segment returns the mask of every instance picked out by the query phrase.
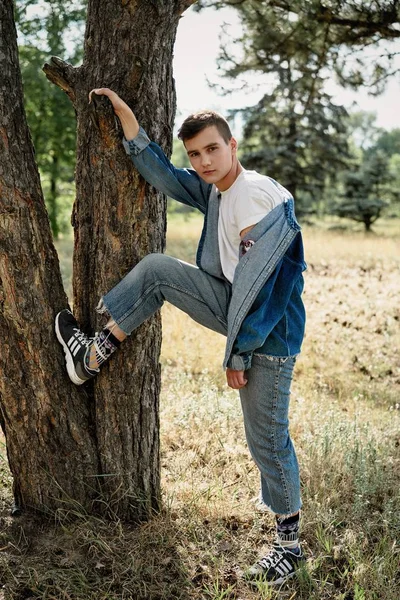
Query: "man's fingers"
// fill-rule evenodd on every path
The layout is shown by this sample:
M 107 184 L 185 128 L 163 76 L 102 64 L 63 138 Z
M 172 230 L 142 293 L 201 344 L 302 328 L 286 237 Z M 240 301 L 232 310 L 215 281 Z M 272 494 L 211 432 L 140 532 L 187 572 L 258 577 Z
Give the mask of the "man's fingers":
M 240 372 L 237 378 L 237 386 L 239 386 L 235 389 L 239 389 L 245 386 L 247 382 L 247 381 L 244 376 L 244 372 Z
M 91 102 L 92 98 L 92 94 L 94 93 L 98 95 L 103 95 L 110 96 L 110 92 L 112 91 L 107 88 L 94 88 L 96 89 L 92 89 L 89 94 L 89 103 Z
M 227 380 L 228 386 L 232 388 L 233 389 L 240 389 L 246 385 L 247 384 L 247 380 L 244 375 L 244 371 L 237 371 L 229 369 L 227 371 Z
M 243 387 L 247 384 L 247 380 L 244 376 L 244 373 L 242 373 L 239 379 L 240 379 L 241 388 L 242 387 Z
M 99 90 L 97 89 L 92 89 L 89 94 L 89 103 L 91 103 L 92 99 L 92 94 L 95 93 L 97 94 Z

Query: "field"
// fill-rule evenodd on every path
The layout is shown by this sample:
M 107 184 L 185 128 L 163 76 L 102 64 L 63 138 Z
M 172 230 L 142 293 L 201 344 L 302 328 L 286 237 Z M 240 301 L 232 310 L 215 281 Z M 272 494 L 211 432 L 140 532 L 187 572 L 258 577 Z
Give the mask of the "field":
M 297 364 L 292 395 L 291 429 L 301 465 L 303 503 L 302 536 L 308 561 L 295 579 L 277 591 L 264 584 L 252 588 L 240 579 L 240 571 L 259 557 L 273 539 L 273 518 L 254 509 L 254 500 L 258 493 L 258 475 L 246 448 L 237 392 L 227 389 L 221 365 L 225 339 L 202 328 L 170 306 L 163 307 L 163 325 L 161 423 L 163 509 L 152 521 L 137 528 L 80 515 L 72 522 L 59 516 L 49 527 L 24 518 L 10 518 L 11 478 L 7 469 L 4 447 L 0 471 L 0 599 L 85 600 L 275 600 L 400 600 L 400 236 L 397 223 L 382 223 L 372 236 L 359 231 L 334 231 L 323 225 L 304 229 L 308 267 L 304 297 L 309 315 L 303 353 Z M 177 216 L 169 224 L 167 253 L 192 262 L 201 223 L 196 218 L 181 222 Z M 68 242 L 58 245 L 65 275 L 69 276 L 68 262 L 62 258 L 70 251 Z

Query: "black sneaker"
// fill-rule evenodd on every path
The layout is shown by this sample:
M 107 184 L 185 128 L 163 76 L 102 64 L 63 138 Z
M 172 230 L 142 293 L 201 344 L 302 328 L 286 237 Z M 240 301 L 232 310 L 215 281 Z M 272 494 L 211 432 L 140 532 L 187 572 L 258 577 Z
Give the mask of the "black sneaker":
M 86 364 L 86 357 L 90 351 L 90 347 L 94 339 L 89 337 L 81 331 L 75 318 L 69 310 L 63 310 L 56 316 L 55 323 L 55 330 L 58 340 L 63 347 L 66 359 L 66 366 L 69 377 L 74 384 L 80 385 L 92 378 L 99 372 L 99 369 L 90 369 Z
M 293 576 L 297 570 L 305 560 L 301 550 L 297 554 L 289 549 L 282 547 L 279 543 L 275 543 L 270 552 L 251 567 L 243 574 L 244 578 L 251 582 L 265 581 L 272 585 L 280 585 Z

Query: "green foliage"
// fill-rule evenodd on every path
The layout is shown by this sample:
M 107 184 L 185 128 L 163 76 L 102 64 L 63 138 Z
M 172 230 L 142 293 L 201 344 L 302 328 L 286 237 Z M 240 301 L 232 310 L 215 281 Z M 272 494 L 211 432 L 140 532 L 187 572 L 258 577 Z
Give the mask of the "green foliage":
M 345 169 L 350 158 L 348 123 L 345 109 L 334 103 L 326 90 L 326 81 L 335 76 L 341 85 L 356 88 L 369 84 L 375 93 L 382 91 L 387 77 L 392 74 L 394 53 L 391 43 L 400 36 L 398 25 L 400 18 L 398 4 L 383 0 L 369 4 L 362 0 L 332 0 L 323 3 L 319 0 L 272 0 L 268 2 L 227 0 L 223 1 L 203 0 L 197 3 L 197 8 L 231 6 L 238 11 L 243 27 L 243 36 L 225 43 L 221 50 L 219 64 L 224 76 L 231 80 L 231 89 L 239 86 L 243 74 L 259 74 L 267 92 L 256 106 L 241 109 L 244 122 L 243 162 L 248 166 L 276 177 L 294 194 L 302 212 L 326 211 L 323 199 L 331 196 L 339 173 Z M 384 49 L 379 45 L 385 39 Z
M 383 131 L 376 125 L 376 114 L 372 112 L 362 111 L 355 111 L 357 112 L 350 113 L 347 120 L 347 127 L 352 143 L 352 154 L 357 154 L 357 148 L 360 152 L 360 157 L 363 151 L 366 151 L 374 145 Z
M 392 191 L 395 198 L 394 198 L 397 202 L 397 204 L 393 206 L 392 216 L 400 217 L 400 208 L 399 204 L 400 194 L 400 153 L 398 154 L 393 154 L 389 159 L 388 169 L 391 180 Z
M 359 197 L 351 200 L 347 199 L 336 206 L 332 207 L 332 214 L 335 214 L 340 217 L 349 218 L 352 220 L 359 222 L 364 223 L 366 231 L 370 231 L 372 225 L 381 215 L 383 208 L 387 206 L 387 203 L 377 198 Z
M 380 131 L 380 134 L 376 140 L 375 143 L 370 146 L 369 153 L 371 154 L 377 151 L 381 151 L 383 153 L 387 156 L 390 157 L 396 154 L 399 155 L 400 153 L 400 129 L 394 129 L 389 131 Z
M 366 231 L 370 230 L 373 223 L 382 215 L 383 209 L 400 197 L 399 187 L 400 179 L 398 167 L 400 155 L 395 152 L 400 146 L 400 139 L 399 130 L 394 130 L 390 132 L 380 130 L 374 125 L 373 116 L 367 113 L 358 113 L 349 120 L 349 130 L 354 138 L 360 145 L 356 150 L 350 163 L 349 168 L 341 173 L 340 178 L 342 185 L 342 200 L 334 203 L 331 209 L 332 214 L 364 223 Z
M 311 212 L 321 203 L 326 185 L 334 180 L 339 170 L 343 169 L 348 153 L 348 141 L 346 129 L 343 122 L 346 112 L 342 107 L 334 105 L 326 94 L 321 91 L 315 94 L 314 101 L 308 108 L 304 106 L 305 81 L 293 81 L 290 88 L 284 83 L 285 77 L 283 72 L 282 82 L 277 85 L 272 93 L 264 96 L 257 106 L 245 110 L 244 139 L 242 143 L 242 158 L 245 166 L 273 176 L 286 186 L 297 199 L 298 207 L 302 213 Z M 284 102 L 286 92 L 292 95 L 291 101 Z
M 278 179 L 296 196 L 300 210 L 308 212 L 320 202 L 327 182 L 332 182 L 348 155 L 348 142 L 345 121 L 347 114 L 344 108 L 335 104 L 324 89 L 326 74 L 324 70 L 331 48 L 323 27 L 315 21 L 306 25 L 291 14 L 268 3 L 245 2 L 237 5 L 245 32 L 240 40 L 244 54 L 238 61 L 225 51 L 220 60 L 226 77 L 236 80 L 243 73 L 258 72 L 267 76 L 267 85 L 270 90 L 255 107 L 246 108 L 241 111 L 244 119 L 243 163 L 247 166 L 269 174 Z
M 85 14 L 85 4 L 72 1 L 48 0 L 41 2 L 16 0 L 16 18 L 20 36 L 19 52 L 24 91 L 26 113 L 35 149 L 38 165 L 42 176 L 44 193 L 54 237 L 67 228 L 65 209 L 70 213 L 73 195 L 71 188 L 74 178 L 75 156 L 75 116 L 73 107 L 67 96 L 57 87 L 48 82 L 42 70 L 43 64 L 53 55 L 61 55 L 71 62 L 78 62 L 82 55 L 82 30 Z M 66 207 L 64 188 L 69 188 L 68 201 Z
M 42 71 L 42 67 L 48 56 L 40 49 L 30 46 L 21 46 L 19 52 L 24 86 L 25 106 L 38 164 L 42 176 L 43 188 L 53 233 L 56 238 L 62 229 L 59 217 L 59 205 L 60 187 L 63 182 L 73 182 L 74 176 L 75 150 L 75 119 L 74 110 L 67 96 L 57 87 L 49 83 Z
M 284 60 L 289 60 L 296 56 L 303 57 L 314 75 L 323 69 L 328 69 L 324 76 L 335 73 L 341 84 L 357 89 L 361 85 L 373 85 L 376 92 L 382 91 L 386 77 L 393 73 L 394 59 L 396 55 L 393 44 L 400 36 L 398 25 L 400 21 L 400 6 L 392 0 L 378 0 L 374 2 L 368 2 L 364 0 L 290 0 L 270 0 L 264 3 L 257 0 L 198 0 L 196 7 L 198 11 L 207 6 L 217 8 L 230 6 L 238 10 L 241 16 L 248 11 L 254 13 L 259 20 L 260 26 L 256 37 L 251 36 L 246 45 L 250 48 L 254 40 L 257 44 L 260 39 L 267 41 L 258 53 L 250 52 L 243 71 L 248 67 L 257 68 L 259 61 L 270 60 L 277 56 L 282 56 Z M 366 48 L 375 52 L 373 56 L 365 52 Z M 287 31 L 286 38 L 281 38 L 282 31 Z
M 173 150 L 171 160 L 174 165 L 179 168 L 189 168 L 191 167 L 189 159 L 184 145 L 182 141 L 177 138 L 174 138 L 173 143 Z

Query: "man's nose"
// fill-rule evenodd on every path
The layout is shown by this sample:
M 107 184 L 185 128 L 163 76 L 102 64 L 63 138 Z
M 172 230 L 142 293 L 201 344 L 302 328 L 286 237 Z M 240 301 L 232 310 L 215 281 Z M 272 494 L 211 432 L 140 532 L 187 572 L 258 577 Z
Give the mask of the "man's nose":
M 211 162 L 210 157 L 206 152 L 203 156 L 202 154 L 202 164 L 203 166 L 207 166 L 210 165 Z

